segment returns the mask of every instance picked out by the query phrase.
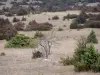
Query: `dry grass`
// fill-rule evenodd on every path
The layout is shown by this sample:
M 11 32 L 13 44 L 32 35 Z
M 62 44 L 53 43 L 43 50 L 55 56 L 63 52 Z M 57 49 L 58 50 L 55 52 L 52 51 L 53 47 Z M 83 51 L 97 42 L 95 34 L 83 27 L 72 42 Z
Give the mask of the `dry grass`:
M 75 30 L 71 30 L 68 28 L 67 27 L 64 31 L 58 32 L 60 31 L 55 31 L 54 33 L 57 39 L 57 41 L 59 44 L 53 46 L 52 51 L 52 53 L 48 59 L 49 61 L 44 60 L 43 58 L 34 60 L 35 59 L 31 59 L 32 55 L 32 51 L 35 49 L 8 49 L 4 48 L 5 41 L 0 41 L 0 52 L 5 52 L 6 54 L 6 56 L 2 57 L 0 57 L 0 75 L 100 75 L 100 73 L 84 72 L 78 73 L 74 72 L 74 70 L 73 66 L 63 66 L 60 64 L 59 63 L 60 57 L 71 56 L 73 55 L 75 47 L 76 47 L 76 40 L 81 36 L 86 36 L 90 33 L 91 29 L 83 29 L 79 31 Z M 62 17 L 68 13 L 74 13 L 74 14 L 79 12 L 74 11 L 76 12 L 70 11 L 66 11 L 68 12 L 63 12 L 51 13 L 47 12 L 47 13 L 38 14 L 34 15 L 26 16 L 28 19 L 28 21 L 26 21 L 26 25 L 30 20 L 34 19 L 39 22 L 44 22 L 48 21 L 54 25 L 56 25 L 56 27 L 54 28 L 65 25 L 68 26 L 69 26 L 69 25 L 71 21 L 66 21 L 68 20 L 64 21 L 63 22 Z M 96 47 L 99 51 L 100 49 L 100 29 L 94 29 L 94 30 L 96 33 L 97 37 L 99 41 L 99 44 L 96 45 Z M 55 15 L 59 15 L 60 19 L 61 20 L 56 21 L 48 20 L 48 17 L 51 17 Z M 20 32 L 18 33 L 24 34 L 28 36 L 33 37 L 35 33 L 34 31 L 28 32 Z M 45 33 L 43 34 L 47 35 L 52 32 L 50 31 L 44 31 L 41 33 Z M 12 18 L 9 19 L 12 21 Z

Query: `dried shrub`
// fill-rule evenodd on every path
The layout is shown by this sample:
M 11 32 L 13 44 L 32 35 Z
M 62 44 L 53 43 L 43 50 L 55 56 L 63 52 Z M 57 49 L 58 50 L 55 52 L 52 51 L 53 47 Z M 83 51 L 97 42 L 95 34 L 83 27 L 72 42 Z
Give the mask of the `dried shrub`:
M 54 16 L 53 18 L 52 16 L 52 20 L 58 20 L 60 18 L 58 16 Z
M 78 15 L 74 14 L 68 14 L 68 15 L 63 17 L 63 20 L 68 19 L 73 19 L 78 17 Z
M 65 66 L 69 65 L 73 65 L 74 61 L 73 58 L 68 57 L 66 58 L 61 58 L 60 63 L 61 63 Z
M 3 51 L 1 54 L 0 52 L 0 56 L 5 56 L 6 55 Z
M 24 30 L 24 26 L 25 24 L 21 22 L 17 22 L 14 26 L 17 31 L 23 31 Z
M 43 55 L 40 51 L 36 51 L 31 54 L 33 54 L 32 59 L 41 58 Z
M 34 38 L 40 38 L 44 36 L 45 35 L 40 32 L 38 31 L 37 30 L 34 36 Z
M 34 30 L 43 31 L 51 30 L 53 26 L 53 25 L 47 22 L 48 23 L 39 23 L 41 24 L 37 23 L 34 19 L 34 21 L 29 22 L 29 24 L 26 28 L 26 30 L 30 31 Z

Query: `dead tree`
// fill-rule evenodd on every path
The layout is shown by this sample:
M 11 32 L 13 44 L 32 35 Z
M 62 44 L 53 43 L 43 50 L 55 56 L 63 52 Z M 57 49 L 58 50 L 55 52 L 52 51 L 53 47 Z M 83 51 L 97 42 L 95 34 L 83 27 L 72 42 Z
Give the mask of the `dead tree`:
M 38 44 L 41 48 L 42 52 L 44 52 L 44 55 L 47 59 L 48 57 L 51 53 L 51 49 L 55 42 L 55 37 L 54 39 L 53 32 L 51 36 L 50 35 L 41 37 L 40 40 L 39 44 Z

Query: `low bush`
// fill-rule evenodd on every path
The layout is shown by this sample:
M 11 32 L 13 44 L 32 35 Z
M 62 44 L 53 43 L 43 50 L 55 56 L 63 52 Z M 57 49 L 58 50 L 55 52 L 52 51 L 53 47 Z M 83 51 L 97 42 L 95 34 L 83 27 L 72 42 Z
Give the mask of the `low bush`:
M 54 16 L 53 18 L 52 16 L 52 20 L 58 20 L 60 18 L 58 16 Z
M 37 40 L 24 35 L 20 34 L 17 35 L 8 41 L 7 42 L 5 45 L 5 47 L 10 48 L 33 48 L 37 46 L 37 42 L 39 42 Z
M 41 58 L 43 55 L 40 51 L 36 51 L 31 54 L 33 54 L 32 59 Z
M 17 31 L 23 31 L 24 30 L 24 26 L 25 24 L 21 22 L 17 22 L 14 26 Z

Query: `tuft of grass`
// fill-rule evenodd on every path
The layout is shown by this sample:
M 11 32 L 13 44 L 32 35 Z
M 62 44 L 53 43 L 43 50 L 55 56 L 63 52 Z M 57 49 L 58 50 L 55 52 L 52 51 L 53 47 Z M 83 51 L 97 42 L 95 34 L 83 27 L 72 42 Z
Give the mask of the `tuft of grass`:
M 58 31 L 63 31 L 63 28 L 59 28 Z
M 73 59 L 73 58 L 68 57 L 66 58 L 59 58 L 61 59 L 60 62 L 61 63 L 65 66 L 69 65 L 73 65 L 74 60 Z

